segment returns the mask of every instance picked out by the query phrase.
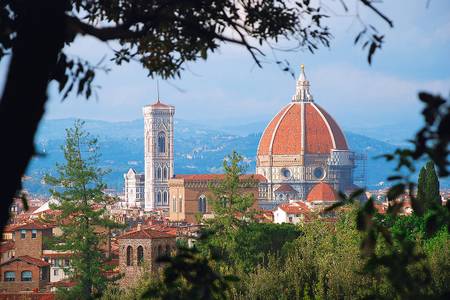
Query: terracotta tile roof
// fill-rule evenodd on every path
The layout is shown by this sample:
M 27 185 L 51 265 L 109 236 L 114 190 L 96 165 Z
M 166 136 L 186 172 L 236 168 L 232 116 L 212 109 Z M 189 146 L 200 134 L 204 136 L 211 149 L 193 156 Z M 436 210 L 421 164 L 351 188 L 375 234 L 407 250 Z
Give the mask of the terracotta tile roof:
M 25 255 L 26 256 L 15 257 L 1 264 L 0 265 L 1 266 L 18 260 L 41 267 L 49 266 L 50 264 L 40 259 L 35 258 Z
M 264 131 L 259 143 L 258 150 L 258 155 L 268 155 L 270 152 L 271 143 L 273 134 L 276 129 L 277 125 L 284 113 L 289 107 L 290 109 L 290 104 L 286 106 L 273 118 Z
M 225 178 L 225 174 L 179 174 L 174 176 L 175 179 L 183 179 L 186 181 L 219 181 L 224 179 Z M 259 182 L 266 182 L 267 180 L 263 175 L 257 174 L 246 174 L 241 176 L 240 177 L 241 180 L 255 180 Z
M 9 233 L 14 232 L 16 227 L 20 225 L 21 224 L 9 224 L 6 226 L 5 227 L 3 231 L 4 233 L 9 232 Z
M 306 131 L 305 151 L 306 153 L 321 154 L 329 154 L 333 147 L 333 138 L 328 129 L 327 124 L 321 114 L 319 114 L 317 109 L 311 104 L 306 104 L 305 107 L 305 133 Z
M 15 245 L 14 241 L 10 240 L 6 241 L 1 242 L 0 247 L 0 253 L 4 253 L 6 252 L 14 249 Z
M 348 150 L 344 134 L 335 121 L 324 109 L 312 102 L 301 103 L 297 102 L 292 102 L 283 108 L 272 120 L 266 128 L 260 140 L 258 148 L 258 155 L 297 155 L 301 154 L 302 140 L 304 138 L 305 153 L 318 154 L 329 154 L 331 149 Z M 302 116 L 304 113 L 304 131 L 302 127 Z
M 301 138 L 302 133 L 301 126 L 301 105 L 296 104 L 292 103 L 291 105 L 284 115 L 279 123 L 274 135 L 271 146 L 272 154 L 277 155 L 296 154 L 300 154 L 301 148 Z
M 149 228 L 145 228 L 143 229 L 137 230 L 125 233 L 117 238 L 120 239 L 153 239 L 170 238 L 174 238 L 177 236 L 176 235 L 166 232 L 155 230 Z
M 19 225 L 14 228 L 14 231 L 16 231 L 24 229 L 30 230 L 31 229 L 39 229 L 37 230 L 50 229 L 55 227 L 55 225 L 54 224 L 44 223 L 40 221 L 34 220 L 30 222 L 25 224 Z
M 156 103 L 149 105 L 150 106 L 154 108 L 169 108 L 173 107 L 173 106 L 165 104 L 161 102 L 160 102 L 159 98 Z
M 309 202 L 320 201 L 337 201 L 338 197 L 334 189 L 328 184 L 326 183 L 322 182 L 317 184 L 312 188 L 307 197 L 307 201 Z
M 277 207 L 289 214 L 306 214 L 310 212 L 310 210 L 308 206 L 304 203 L 299 201 L 300 202 L 287 203 L 281 204 Z
M 328 123 L 330 126 L 335 139 L 336 145 L 336 149 L 344 150 L 348 150 L 348 145 L 345 136 L 343 132 L 337 123 L 331 116 L 331 115 L 320 106 L 316 104 L 315 104 L 320 111 L 325 117 L 327 119 Z
M 277 192 L 293 193 L 297 193 L 297 192 L 291 185 L 287 184 L 282 184 L 274 191 Z

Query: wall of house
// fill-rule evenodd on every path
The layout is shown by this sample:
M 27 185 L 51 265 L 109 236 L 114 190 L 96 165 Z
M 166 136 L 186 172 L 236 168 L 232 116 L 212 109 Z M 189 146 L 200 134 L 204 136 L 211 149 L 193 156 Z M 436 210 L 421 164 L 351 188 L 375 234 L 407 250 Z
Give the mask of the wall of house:
M 20 230 L 15 231 L 14 237 L 15 243 L 15 249 L 16 249 L 15 253 L 16 257 L 24 256 L 27 255 L 31 257 L 37 258 L 41 259 L 42 252 L 44 245 L 44 237 L 48 237 L 51 236 L 51 229 L 39 230 L 36 231 L 36 237 L 32 238 L 32 229 L 25 229 L 25 238 L 22 240 Z
M 169 219 L 172 221 L 184 221 L 189 223 L 198 224 L 198 217 L 202 217 L 205 215 L 212 215 L 212 208 L 209 201 L 215 197 L 208 187 L 208 182 L 203 182 L 193 183 L 175 179 L 169 181 L 170 197 L 171 197 L 169 205 Z M 253 187 L 246 187 L 239 190 L 243 193 L 251 193 L 255 199 L 254 208 L 258 207 L 259 190 L 257 186 Z M 199 210 L 199 199 L 203 195 L 207 197 L 206 214 L 201 214 Z M 174 210 L 174 198 L 176 201 L 176 210 Z M 182 209 L 180 210 L 180 199 Z
M 29 264 L 22 261 L 15 261 L 8 264 L 1 266 L 0 269 L 1 278 L 0 291 L 12 292 L 27 291 L 31 291 L 36 289 L 41 290 L 49 281 L 49 267 L 44 267 L 40 268 L 34 265 Z M 21 281 L 21 273 L 24 271 L 32 271 L 32 281 Z M 4 274 L 8 271 L 14 271 L 16 274 L 15 281 L 5 281 Z M 46 273 L 46 280 L 41 280 L 41 272 Z
M 274 213 L 274 223 L 280 224 L 282 223 L 286 223 L 287 217 L 287 216 L 286 212 L 285 212 L 279 208 L 277 208 L 277 209 Z

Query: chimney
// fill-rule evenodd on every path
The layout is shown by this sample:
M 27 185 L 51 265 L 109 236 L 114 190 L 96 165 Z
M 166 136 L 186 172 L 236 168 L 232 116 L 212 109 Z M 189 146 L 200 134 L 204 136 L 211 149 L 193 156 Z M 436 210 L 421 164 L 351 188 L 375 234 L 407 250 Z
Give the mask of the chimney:
M 138 223 L 137 226 L 137 231 L 141 231 L 141 223 Z

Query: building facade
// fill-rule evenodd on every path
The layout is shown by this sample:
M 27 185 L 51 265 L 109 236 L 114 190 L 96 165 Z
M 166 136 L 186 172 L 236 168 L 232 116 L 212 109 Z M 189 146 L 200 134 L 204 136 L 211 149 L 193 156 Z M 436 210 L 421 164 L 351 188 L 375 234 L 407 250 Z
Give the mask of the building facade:
M 296 91 L 290 103 L 281 109 L 266 127 L 258 145 L 256 173 L 267 178 L 267 199 L 260 203 L 262 207 L 274 205 L 292 200 L 305 200 L 313 187 L 322 182 L 328 183 L 334 190 L 347 191 L 353 188 L 354 153 L 350 151 L 344 134 L 334 119 L 320 106 L 316 104 L 310 91 L 310 84 L 306 77 L 303 66 L 296 87 Z
M 171 198 L 169 204 L 169 220 L 176 222 L 184 222 L 196 224 L 203 218 L 212 217 L 213 212 L 210 201 L 214 196 L 210 188 L 213 185 L 219 184 L 226 176 L 223 174 L 194 174 L 192 175 L 177 175 L 173 178 L 169 180 L 169 186 Z M 239 190 L 243 193 L 251 194 L 255 201 L 254 205 L 257 209 L 259 199 L 265 199 L 265 184 L 266 180 L 262 175 L 249 174 L 241 176 L 240 179 L 244 186 Z
M 49 282 L 49 264 L 46 262 L 39 259 L 28 256 L 19 256 L 1 264 L 0 265 L 0 271 L 1 277 L 0 292 L 40 291 L 44 289 Z
M 145 200 L 144 193 L 145 195 L 145 176 L 141 173 L 137 173 L 134 169 L 130 168 L 128 172 L 124 176 L 124 184 L 125 182 L 124 191 L 124 197 L 125 203 L 127 208 L 144 208 Z
M 28 256 L 39 259 L 42 257 L 42 253 L 46 246 L 45 241 L 46 238 L 50 238 L 52 235 L 53 226 L 52 226 L 35 221 L 33 222 L 15 227 L 14 230 L 13 238 L 15 245 L 15 254 L 17 257 L 24 256 Z
M 155 104 L 148 105 L 143 108 L 144 122 L 144 152 L 145 184 L 144 207 L 145 211 L 149 211 L 157 209 L 162 209 L 167 210 L 169 205 L 169 193 L 168 180 L 174 175 L 174 150 L 173 146 L 174 136 L 174 116 L 175 110 L 174 106 L 163 104 L 158 100 Z

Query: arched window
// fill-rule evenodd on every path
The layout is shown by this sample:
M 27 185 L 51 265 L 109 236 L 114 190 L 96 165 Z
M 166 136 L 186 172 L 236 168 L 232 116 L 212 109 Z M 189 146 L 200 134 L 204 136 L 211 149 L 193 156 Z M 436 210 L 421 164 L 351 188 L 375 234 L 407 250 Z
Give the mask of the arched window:
M 142 264 L 144 260 L 144 250 L 142 246 L 138 246 L 137 251 L 137 263 L 138 265 L 142 265 Z
M 206 213 L 206 197 L 203 195 L 201 195 L 198 200 L 198 211 L 202 213 Z
M 126 265 L 128 266 L 132 266 L 133 264 L 133 250 L 131 246 L 129 246 L 127 247 L 126 256 Z
M 15 272 L 13 271 L 6 271 L 4 274 L 4 281 L 15 281 Z
M 183 197 L 179 196 L 179 203 L 178 208 L 179 212 L 182 212 L 182 198 Z
M 157 196 L 157 204 L 161 204 L 162 196 L 161 191 L 158 191 Z
M 166 140 L 164 132 L 160 132 L 158 135 L 158 152 L 161 153 L 165 153 L 166 144 L 165 140 Z
M 170 246 L 168 245 L 166 245 L 165 253 L 168 257 L 170 254 Z
M 173 198 L 173 204 L 172 202 L 173 207 L 172 210 L 173 212 L 177 212 L 177 203 L 175 195 Z
M 163 254 L 163 249 L 161 245 L 158 246 L 157 254 L 157 258 L 163 255 L 164 253 Z
M 32 272 L 28 270 L 26 271 L 22 271 L 21 274 L 21 281 L 32 281 Z
M 164 191 L 163 194 L 163 204 L 166 205 L 168 204 L 168 195 L 167 191 Z
M 157 176 L 157 177 L 160 181 L 162 177 L 162 168 L 160 167 L 158 167 Z
M 166 179 L 164 180 L 168 179 L 168 168 L 166 167 L 164 167 L 163 172 L 163 179 Z

